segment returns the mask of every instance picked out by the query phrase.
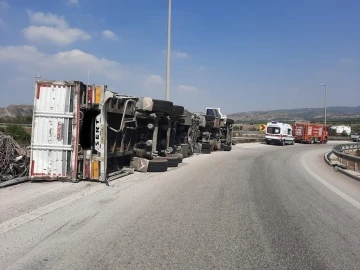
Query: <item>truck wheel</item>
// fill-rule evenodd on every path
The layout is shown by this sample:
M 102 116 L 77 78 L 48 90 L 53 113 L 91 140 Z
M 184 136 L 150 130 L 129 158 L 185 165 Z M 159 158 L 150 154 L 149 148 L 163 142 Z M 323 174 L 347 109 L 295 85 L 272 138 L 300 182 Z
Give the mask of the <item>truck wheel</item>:
M 178 157 L 174 157 L 168 156 L 166 157 L 165 157 L 168 162 L 168 167 L 178 167 L 179 163 L 179 159 Z
M 173 111 L 173 103 L 169 101 L 154 99 L 153 100 L 153 110 L 151 111 L 160 113 L 171 114 Z
M 281 145 L 284 146 L 285 146 L 285 140 L 282 140 Z
M 202 150 L 206 149 L 210 149 L 211 150 L 212 149 L 212 145 L 209 143 L 202 143 Z
M 202 149 L 201 152 L 203 154 L 211 154 L 212 150 L 211 152 L 211 149 Z
M 175 154 L 170 154 L 166 156 L 166 158 L 170 157 L 174 157 L 178 158 L 178 163 L 182 163 L 183 162 L 183 158 L 184 158 L 182 153 L 173 153 Z
M 231 151 L 232 149 L 232 147 L 227 145 L 224 145 L 223 148 L 224 151 Z
M 167 171 L 168 167 L 168 161 L 165 159 L 157 159 L 155 160 L 149 160 L 147 171 L 148 172 L 163 172 Z
M 183 116 L 185 112 L 185 110 L 183 106 L 175 105 L 173 105 L 172 112 L 170 115 L 175 116 Z

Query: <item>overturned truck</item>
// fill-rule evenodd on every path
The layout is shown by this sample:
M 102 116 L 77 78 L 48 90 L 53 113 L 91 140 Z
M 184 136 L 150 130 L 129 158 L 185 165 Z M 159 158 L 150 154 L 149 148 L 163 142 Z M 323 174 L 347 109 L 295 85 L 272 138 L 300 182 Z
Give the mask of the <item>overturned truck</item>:
M 205 154 L 209 154 L 214 151 L 219 150 L 227 151 L 231 151 L 232 147 L 232 135 L 234 120 L 228 119 L 226 115 L 221 114 L 220 108 L 207 108 L 205 116 L 205 126 L 200 128 L 200 132 L 199 141 L 201 144 L 201 153 Z
M 131 164 L 132 167 L 138 171 L 145 172 L 164 172 L 170 167 L 177 167 L 180 161 L 182 163 L 182 157 L 176 155 L 172 155 L 174 151 L 170 146 L 170 136 L 172 124 L 170 117 L 174 112 L 175 107 L 172 102 L 168 101 L 153 99 L 149 97 L 143 97 L 138 100 L 136 108 L 136 117 L 137 123 L 136 142 L 134 148 L 134 158 Z
M 30 176 L 31 180 L 68 180 L 75 181 L 88 179 L 97 180 L 105 182 L 125 172 L 124 168 L 130 164 L 133 155 L 134 137 L 136 130 L 136 97 L 121 95 L 107 90 L 107 86 L 86 86 L 82 82 L 72 81 L 37 81 L 35 88 L 35 98 L 33 116 L 31 148 L 31 159 Z
M 30 168 L 29 173 L 31 180 L 64 180 L 68 181 L 91 180 L 106 182 L 123 175 L 127 175 L 135 170 L 142 172 L 163 172 L 172 167 L 177 167 L 182 160 L 196 153 L 210 153 L 216 150 L 231 151 L 232 127 L 233 121 L 223 116 L 218 108 L 207 109 L 206 114 L 199 114 L 191 113 L 182 106 L 176 105 L 169 101 L 124 95 L 108 90 L 106 85 L 86 85 L 79 81 L 64 81 L 42 80 L 36 82 L 34 104 L 32 131 Z

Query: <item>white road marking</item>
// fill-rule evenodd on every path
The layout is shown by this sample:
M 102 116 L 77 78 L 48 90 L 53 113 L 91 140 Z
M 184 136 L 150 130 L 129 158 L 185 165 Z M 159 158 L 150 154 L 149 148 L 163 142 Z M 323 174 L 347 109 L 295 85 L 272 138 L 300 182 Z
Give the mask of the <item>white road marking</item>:
M 360 209 L 360 202 L 359 202 L 341 191 L 322 178 L 312 170 L 309 167 L 306 163 L 305 159 L 305 155 L 304 154 L 301 158 L 301 163 L 304 168 L 317 180 L 329 189 L 355 207 L 359 209 Z
M 24 224 L 31 221 L 36 219 L 39 217 L 49 213 L 57 209 L 77 200 L 97 192 L 107 187 L 106 185 L 101 183 L 88 189 L 74 194 L 70 196 L 54 202 L 50 204 L 46 205 L 35 210 L 20 216 L 14 218 L 4 222 L 0 224 L 0 235 Z

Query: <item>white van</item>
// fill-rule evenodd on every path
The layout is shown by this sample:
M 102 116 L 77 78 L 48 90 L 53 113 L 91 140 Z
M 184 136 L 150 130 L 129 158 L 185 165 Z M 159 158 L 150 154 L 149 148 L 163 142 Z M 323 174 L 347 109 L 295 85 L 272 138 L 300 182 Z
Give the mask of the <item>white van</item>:
M 293 145 L 294 143 L 293 130 L 291 125 L 286 123 L 281 123 L 274 121 L 267 123 L 266 130 L 265 141 L 267 144 L 271 144 L 271 143 L 275 144 L 279 144 L 284 146 L 285 144 L 289 144 Z

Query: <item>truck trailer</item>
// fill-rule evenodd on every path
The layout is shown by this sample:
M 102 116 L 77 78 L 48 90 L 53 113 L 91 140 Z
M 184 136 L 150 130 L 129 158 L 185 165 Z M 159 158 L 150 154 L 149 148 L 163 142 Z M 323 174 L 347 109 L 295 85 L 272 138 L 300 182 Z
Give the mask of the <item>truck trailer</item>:
M 65 81 L 44 80 L 36 82 L 33 115 L 31 147 L 31 163 L 29 175 L 31 180 L 61 180 L 74 181 L 91 179 L 106 182 L 124 172 L 132 160 L 136 127 L 136 103 L 138 99 L 133 96 L 120 95 L 107 89 L 107 85 L 86 85 L 78 81 Z

